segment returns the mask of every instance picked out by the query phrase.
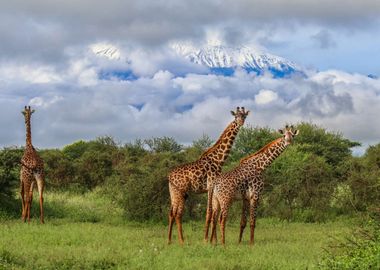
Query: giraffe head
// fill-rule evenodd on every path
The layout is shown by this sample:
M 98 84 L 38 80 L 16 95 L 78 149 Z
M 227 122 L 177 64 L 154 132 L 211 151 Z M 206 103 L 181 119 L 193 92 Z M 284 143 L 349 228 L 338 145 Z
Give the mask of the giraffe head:
M 23 112 L 22 110 L 22 114 L 23 114 L 25 118 L 25 122 L 30 121 L 30 119 L 33 112 L 34 114 L 35 110 L 32 110 L 30 106 L 25 106 Z
M 292 126 L 289 127 L 287 124 L 285 127 L 285 129 L 281 129 L 278 131 L 282 134 L 285 141 L 285 144 L 288 145 L 292 143 L 295 136 L 297 136 L 299 134 L 299 130 L 294 129 L 294 127 Z
M 235 111 L 231 111 L 231 114 L 235 117 L 235 121 L 236 121 L 238 125 L 242 126 L 244 123 L 246 118 L 250 111 L 245 111 L 245 108 L 243 107 L 237 107 L 236 112 Z

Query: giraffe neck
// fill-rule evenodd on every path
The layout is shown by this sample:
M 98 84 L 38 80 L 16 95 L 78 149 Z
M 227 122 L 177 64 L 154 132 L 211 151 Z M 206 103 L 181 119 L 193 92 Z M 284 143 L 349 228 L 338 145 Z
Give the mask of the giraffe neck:
M 258 171 L 263 171 L 264 170 L 285 150 L 287 146 L 284 139 L 280 138 L 270 143 L 254 154 L 242 160 L 241 163 L 246 165 L 247 166 L 253 166 L 255 169 L 255 171 L 260 170 Z
M 232 121 L 223 132 L 215 144 L 204 153 L 201 157 L 202 158 L 207 158 L 212 160 L 216 163 L 220 165 L 224 165 L 223 164 L 227 158 L 232 147 L 234 141 L 241 126 L 236 121 Z
M 27 148 L 28 146 L 32 146 L 31 130 L 31 123 L 30 118 L 26 120 L 26 144 Z

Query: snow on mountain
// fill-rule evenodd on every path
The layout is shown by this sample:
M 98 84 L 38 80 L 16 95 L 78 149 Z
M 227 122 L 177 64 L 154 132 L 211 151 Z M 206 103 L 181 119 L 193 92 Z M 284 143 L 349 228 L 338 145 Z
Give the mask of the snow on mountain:
M 274 77 L 284 77 L 295 73 L 304 74 L 302 70 L 296 64 L 281 57 L 273 55 L 258 49 L 246 46 L 233 47 L 225 46 L 218 44 L 209 44 L 199 47 L 184 43 L 171 43 L 169 50 L 192 63 L 204 66 L 209 69 L 209 73 L 218 75 L 229 76 L 233 75 L 237 68 L 241 68 L 249 72 L 253 72 L 259 75 L 269 71 Z M 112 44 L 102 43 L 98 43 L 90 46 L 90 50 L 95 54 L 99 56 L 108 58 L 110 60 L 121 60 L 131 63 L 134 61 L 121 56 L 126 54 Z M 106 71 L 102 73 L 114 75 L 121 79 L 126 79 L 120 75 L 124 72 L 119 70 L 117 74 L 113 71 Z M 133 71 L 128 69 L 126 78 L 130 78 Z M 175 70 L 169 70 L 175 73 Z
M 240 67 L 250 71 L 254 71 L 258 73 L 261 73 L 266 70 L 281 72 L 293 72 L 301 69 L 296 64 L 281 57 L 270 54 L 247 46 L 231 47 L 219 45 L 206 45 L 199 48 L 186 44 L 187 45 L 177 43 L 170 45 L 176 52 L 194 63 L 206 66 L 212 69 L 227 69 Z
M 96 55 L 105 57 L 111 60 L 120 60 L 121 58 L 121 54 L 119 49 L 111 44 L 103 43 L 97 43 L 90 46 L 91 51 Z

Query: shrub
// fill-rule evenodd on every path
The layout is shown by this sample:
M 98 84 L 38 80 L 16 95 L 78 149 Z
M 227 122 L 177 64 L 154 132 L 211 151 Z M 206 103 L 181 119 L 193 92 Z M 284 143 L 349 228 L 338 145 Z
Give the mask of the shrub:
M 150 219 L 161 220 L 166 218 L 168 211 L 169 200 L 168 183 L 167 177 L 170 169 L 179 164 L 181 154 L 173 154 L 169 152 L 164 153 L 158 153 L 151 155 L 147 155 L 140 160 L 135 168 L 131 168 L 130 172 L 123 172 L 128 174 L 124 188 L 124 192 L 123 205 L 125 210 L 125 214 L 128 219 L 141 221 Z
M 342 240 L 337 239 L 327 247 L 325 255 L 319 266 L 322 269 L 380 269 L 380 209 L 377 209 L 376 212 L 371 213 L 370 217 L 355 231 L 349 236 Z
M 328 165 L 324 159 L 313 154 L 302 152 L 299 146 L 290 146 L 267 170 L 265 176 L 266 187 L 264 193 L 267 203 L 264 207 L 265 214 L 270 215 L 274 215 L 284 219 L 291 220 L 297 219 L 301 221 L 311 222 L 324 220 L 327 216 L 326 213 L 329 206 L 331 196 L 335 185 L 331 166 Z
M 20 148 L 11 147 L 5 148 L 0 151 L 0 215 L 7 215 L 12 212 L 14 214 L 17 206 L 15 201 L 13 192 L 15 187 L 19 185 L 20 181 L 19 178 L 20 166 L 20 162 L 23 151 L 24 150 Z
M 41 153 L 41 155 L 44 161 L 45 167 L 46 182 L 49 187 L 56 188 L 62 188 L 66 189 L 71 185 L 75 183 L 75 173 L 74 161 L 69 158 L 63 151 L 57 150 L 46 150 Z

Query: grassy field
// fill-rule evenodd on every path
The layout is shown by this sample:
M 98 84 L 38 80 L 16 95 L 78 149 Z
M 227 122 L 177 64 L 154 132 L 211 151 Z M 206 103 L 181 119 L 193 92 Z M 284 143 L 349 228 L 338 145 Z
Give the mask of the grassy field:
M 167 226 L 163 224 L 130 223 L 122 219 L 122 211 L 108 200 L 100 196 L 98 191 L 85 195 L 74 195 L 67 193 L 54 193 L 46 194 L 46 225 L 40 225 L 36 216 L 30 224 L 24 224 L 18 219 L 1 217 L 0 222 L 0 269 L 210 269 L 315 269 L 325 246 L 332 236 L 343 235 L 349 232 L 352 225 L 344 221 L 321 224 L 290 223 L 264 219 L 258 221 L 256 232 L 256 243 L 254 247 L 250 247 L 247 242 L 249 231 L 245 231 L 245 240 L 242 245 L 237 244 L 239 228 L 238 221 L 227 223 L 227 247 L 209 245 L 202 242 L 203 222 L 186 222 L 184 226 L 186 244 L 182 247 L 176 243 L 167 246 Z

